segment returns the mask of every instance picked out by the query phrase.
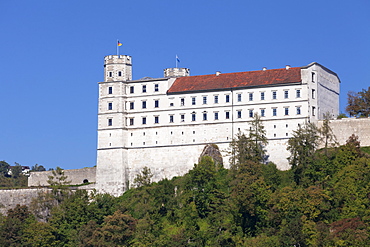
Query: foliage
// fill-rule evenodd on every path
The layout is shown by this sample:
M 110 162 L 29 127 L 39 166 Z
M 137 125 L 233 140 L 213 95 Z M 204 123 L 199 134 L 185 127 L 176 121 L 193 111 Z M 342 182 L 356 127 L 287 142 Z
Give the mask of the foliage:
M 248 160 L 251 160 L 255 162 L 265 162 L 267 159 L 266 152 L 264 148 L 267 144 L 266 132 L 262 123 L 262 121 L 259 115 L 255 114 L 248 131 L 248 136 L 241 132 L 238 132 L 236 136 L 230 144 L 231 152 L 231 161 L 230 159 L 231 166 L 236 166 L 243 163 Z
M 304 171 L 309 165 L 309 164 L 313 162 L 314 155 L 318 145 L 319 141 L 319 132 L 317 128 L 314 124 L 310 123 L 306 123 L 303 127 L 299 126 L 297 130 L 293 132 L 293 137 L 288 140 L 288 145 L 287 149 L 291 154 L 288 159 L 294 173 L 294 179 L 297 184 L 299 184 L 302 182 L 301 179 L 303 176 Z
M 45 171 L 46 171 L 45 167 L 41 165 L 35 164 L 36 165 L 32 166 L 30 171 L 32 172 Z
M 310 149 L 309 153 L 312 157 L 303 161 L 297 156 L 297 162 L 305 162 L 300 174 L 296 173 L 296 168 L 286 171 L 279 171 L 273 163 L 264 164 L 263 161 L 249 160 L 242 156 L 229 170 L 215 163 L 211 157 L 205 156 L 184 176 L 152 183 L 148 184 L 129 190 L 120 197 L 116 198 L 106 194 L 97 194 L 83 190 L 71 191 L 65 186 L 57 187 L 50 193 L 42 193 L 31 208 L 19 206 L 9 211 L 7 216 L 0 217 L 0 246 L 185 246 L 353 246 L 370 246 L 370 157 L 362 152 L 357 136 L 350 136 L 345 145 L 333 148 L 328 145 L 326 154 L 323 150 L 314 151 Z M 48 208 L 48 215 L 35 218 L 43 221 L 36 221 L 32 214 L 38 208 Z M 250 152 L 240 149 L 243 154 Z
M 347 97 L 348 95 L 348 101 L 346 109 L 350 116 L 361 117 L 369 117 L 370 115 L 370 86 L 367 90 L 363 88 L 361 92 L 348 92 Z
M 4 161 L 0 161 L 0 177 L 5 176 L 8 174 L 9 169 L 10 165 L 8 163 Z
M 149 168 L 145 166 L 139 174 L 137 174 L 134 180 L 134 183 L 136 187 L 146 186 L 150 184 L 151 183 L 151 179 L 153 176 L 152 172 L 151 172 L 150 168 Z
M 13 188 L 26 187 L 27 185 L 27 178 L 22 172 L 22 167 L 20 164 L 16 163 L 15 162 L 15 166 L 10 166 L 7 162 L 3 161 L 0 161 L 0 187 L 5 188 Z
M 50 186 L 52 186 L 56 188 L 60 188 L 65 186 L 66 185 L 70 184 L 70 181 L 67 180 L 68 177 L 64 175 L 64 172 L 62 168 L 58 167 L 56 167 L 56 170 L 52 170 L 52 175 L 48 176 L 48 178 L 47 182 L 48 182 Z

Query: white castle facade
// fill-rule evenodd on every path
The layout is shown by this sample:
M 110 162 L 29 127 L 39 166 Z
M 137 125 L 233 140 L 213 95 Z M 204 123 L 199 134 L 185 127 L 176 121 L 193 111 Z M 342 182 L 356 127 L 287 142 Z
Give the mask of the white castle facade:
M 309 121 L 314 123 L 323 118 L 323 114 L 329 112 L 334 119 L 339 113 L 339 101 L 340 81 L 337 74 L 317 63 L 302 67 L 286 67 L 281 69 L 277 69 L 232 73 L 217 73 L 210 75 L 190 76 L 189 70 L 184 68 L 165 69 L 163 78 L 145 78 L 138 80 L 132 80 L 132 64 L 130 55 L 111 55 L 105 57 L 104 81 L 99 83 L 98 136 L 96 187 L 99 192 L 119 196 L 131 186 L 136 175 L 146 166 L 151 169 L 155 181 L 185 174 L 197 161 L 206 144 L 217 144 L 224 158 L 225 167 L 229 166 L 227 154 L 229 150 L 229 144 L 238 131 L 247 131 L 254 114 L 258 113 L 262 118 L 269 143 L 266 148 L 269 160 L 275 163 L 280 170 L 290 169 L 286 158 L 290 155 L 286 149 L 286 142 L 299 125 Z

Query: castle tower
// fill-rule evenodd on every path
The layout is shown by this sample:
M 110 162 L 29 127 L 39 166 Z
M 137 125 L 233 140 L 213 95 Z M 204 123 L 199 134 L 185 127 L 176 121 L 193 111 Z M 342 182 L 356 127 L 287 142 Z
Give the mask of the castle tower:
M 125 147 L 126 133 L 124 130 L 126 126 L 125 118 L 126 118 L 125 104 L 126 90 L 126 84 L 132 80 L 132 66 L 131 57 L 126 55 L 110 55 L 105 57 L 104 70 L 104 81 L 99 83 L 98 129 L 97 165 L 97 190 L 101 193 L 109 193 L 113 195 L 118 196 L 128 189 L 125 181 L 127 181 L 127 157 Z
M 104 80 L 105 82 L 116 81 L 127 81 L 132 80 L 132 65 L 131 56 L 125 55 L 110 55 L 105 57 L 104 72 Z

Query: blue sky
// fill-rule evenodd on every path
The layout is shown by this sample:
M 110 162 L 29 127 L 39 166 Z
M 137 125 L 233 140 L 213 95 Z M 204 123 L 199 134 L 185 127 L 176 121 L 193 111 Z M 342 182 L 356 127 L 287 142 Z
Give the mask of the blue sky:
M 1 118 L 0 125 L 0 160 L 31 166 L 37 163 L 48 168 L 59 166 L 65 169 L 70 169 L 95 166 L 96 162 L 98 82 L 103 80 L 103 61 L 105 55 L 116 54 L 116 39 L 123 43 L 119 53 L 133 56 L 133 80 L 147 76 L 162 77 L 164 68 L 174 67 L 176 53 L 181 61 L 179 66 L 190 68 L 192 75 L 209 74 L 219 71 L 223 73 L 278 68 L 290 65 L 294 67 L 307 65 L 315 61 L 336 72 L 341 80 L 340 108 L 343 113 L 346 103 L 346 95 L 349 90 L 359 91 L 370 86 L 370 0 L 342 1 L 335 0 L 317 1 L 278 1 L 274 0 L 256 1 L 243 0 L 227 1 L 214 0 L 210 1 L 146 0 L 125 1 L 69 0 L 58 1 L 0 0 L 0 79 Z

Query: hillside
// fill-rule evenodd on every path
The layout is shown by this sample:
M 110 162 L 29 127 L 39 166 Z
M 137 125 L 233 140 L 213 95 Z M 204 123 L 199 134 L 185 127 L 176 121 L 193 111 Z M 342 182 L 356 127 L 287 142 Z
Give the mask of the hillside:
M 370 218 L 370 161 L 369 156 L 362 152 L 354 141 L 343 146 L 316 152 L 306 167 L 294 167 L 288 171 L 279 171 L 273 163 L 265 165 L 255 161 L 238 159 L 230 170 L 214 164 L 213 160 L 207 156 L 184 176 L 150 184 L 151 172 L 147 169 L 136 179 L 136 183 L 143 186 L 128 191 L 120 197 L 116 198 L 106 195 L 89 194 L 82 190 L 71 193 L 68 189 L 56 188 L 52 194 L 40 196 L 29 208 L 22 206 L 9 211 L 7 216 L 1 218 L 0 231 L 0 242 L 12 246 L 84 246 L 294 246 L 368 246 L 370 242 L 369 236 Z

